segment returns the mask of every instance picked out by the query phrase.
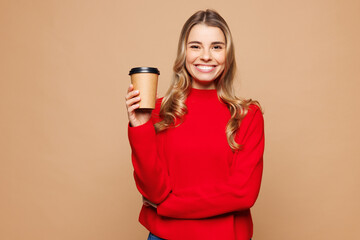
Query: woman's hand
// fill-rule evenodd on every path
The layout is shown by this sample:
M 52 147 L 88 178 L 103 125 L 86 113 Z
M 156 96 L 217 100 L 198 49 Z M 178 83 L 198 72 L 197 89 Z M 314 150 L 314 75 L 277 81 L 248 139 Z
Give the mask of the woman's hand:
M 157 205 L 153 203 L 146 199 L 147 198 L 142 197 L 143 201 L 143 204 L 148 207 L 149 206 L 156 208 L 157 208 Z
M 138 109 L 139 107 L 139 103 L 140 99 L 139 94 L 139 90 L 134 90 L 133 86 L 131 83 L 128 89 L 126 97 L 125 96 L 127 110 L 128 114 L 128 118 L 131 126 L 136 127 L 141 125 L 145 123 L 150 120 L 151 114 L 152 109 Z

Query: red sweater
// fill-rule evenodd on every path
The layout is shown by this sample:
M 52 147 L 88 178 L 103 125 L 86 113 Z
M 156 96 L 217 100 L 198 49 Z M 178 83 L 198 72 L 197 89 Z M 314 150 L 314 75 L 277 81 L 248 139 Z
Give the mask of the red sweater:
M 181 125 L 156 134 L 153 124 L 159 120 L 158 115 L 161 101 L 158 101 L 156 108 L 153 112 L 151 120 L 141 126 L 128 128 L 129 139 L 132 150 L 132 160 L 137 188 L 144 197 L 158 205 L 157 209 L 149 206 L 143 206 L 138 220 L 150 231 L 161 238 L 175 240 L 249 240 L 252 236 L 253 225 L 250 210 L 258 196 L 261 181 L 263 166 L 264 134 L 264 126 L 262 113 L 257 106 L 251 105 L 247 114 L 242 121 L 236 137 L 236 142 L 242 145 L 242 150 L 233 152 L 228 144 L 225 132 L 226 126 L 231 115 L 226 105 L 219 101 L 216 90 L 206 90 L 192 89 L 186 101 L 188 111 Z

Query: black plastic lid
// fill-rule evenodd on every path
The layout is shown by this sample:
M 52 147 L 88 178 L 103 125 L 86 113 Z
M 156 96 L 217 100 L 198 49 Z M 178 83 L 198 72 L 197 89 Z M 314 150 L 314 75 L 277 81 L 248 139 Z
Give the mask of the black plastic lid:
M 158 69 L 157 68 L 149 67 L 135 67 L 137 68 L 132 68 L 129 73 L 129 75 L 130 75 L 138 73 L 154 73 L 160 75 L 160 73 Z

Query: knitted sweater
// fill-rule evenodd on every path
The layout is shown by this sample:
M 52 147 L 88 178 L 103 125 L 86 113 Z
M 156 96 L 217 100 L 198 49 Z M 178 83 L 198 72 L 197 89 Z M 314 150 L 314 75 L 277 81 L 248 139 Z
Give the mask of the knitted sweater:
M 248 240 L 252 237 L 253 225 L 250 210 L 257 198 L 261 182 L 263 166 L 264 134 L 264 125 L 262 113 L 257 106 L 251 105 L 247 114 L 242 121 L 235 139 L 242 146 L 241 150 L 233 152 L 228 144 L 225 132 L 226 126 L 231 116 L 229 111 L 225 104 L 219 101 L 216 90 L 208 90 L 192 89 L 186 101 L 188 112 L 179 126 L 156 134 L 153 124 L 160 120 L 158 115 L 161 102 L 161 98 L 152 114 L 152 118 L 145 124 L 135 127 L 128 127 L 128 134 L 132 152 L 132 160 L 136 185 L 140 193 L 151 202 L 158 204 L 157 208 L 143 205 L 139 219 L 140 223 L 154 234 L 164 239 L 179 240 Z

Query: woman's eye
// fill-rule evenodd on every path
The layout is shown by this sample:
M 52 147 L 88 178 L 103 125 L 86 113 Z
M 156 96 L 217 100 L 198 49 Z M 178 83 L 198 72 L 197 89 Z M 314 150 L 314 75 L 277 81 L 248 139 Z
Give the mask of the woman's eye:
M 223 49 L 222 48 L 222 46 L 220 45 L 214 45 L 213 48 L 217 50 Z
M 201 48 L 200 47 L 196 45 L 191 45 L 190 48 L 197 49 Z

